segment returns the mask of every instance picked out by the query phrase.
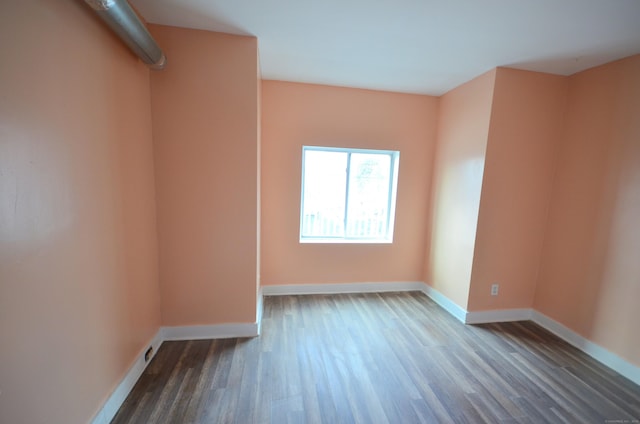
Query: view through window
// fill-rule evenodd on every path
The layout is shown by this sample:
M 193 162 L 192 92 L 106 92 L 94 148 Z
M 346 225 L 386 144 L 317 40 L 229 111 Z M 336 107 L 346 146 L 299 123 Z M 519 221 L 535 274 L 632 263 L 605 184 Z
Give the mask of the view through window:
M 392 242 L 393 235 L 399 151 L 389 151 L 303 146 L 303 157 L 301 221 L 300 242 Z

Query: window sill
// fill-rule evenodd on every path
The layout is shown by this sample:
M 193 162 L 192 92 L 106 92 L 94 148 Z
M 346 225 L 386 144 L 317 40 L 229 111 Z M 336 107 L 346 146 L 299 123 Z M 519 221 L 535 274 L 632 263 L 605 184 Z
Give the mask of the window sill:
M 335 238 L 300 238 L 298 243 L 305 244 L 392 244 L 393 240 L 385 239 L 357 239 Z

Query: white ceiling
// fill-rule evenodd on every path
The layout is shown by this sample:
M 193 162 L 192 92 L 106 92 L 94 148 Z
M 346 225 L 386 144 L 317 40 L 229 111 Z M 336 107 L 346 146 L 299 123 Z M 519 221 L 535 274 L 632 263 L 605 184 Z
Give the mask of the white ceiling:
M 497 66 L 503 66 L 566 75 L 640 52 L 640 0 L 182 0 L 130 0 L 148 22 L 254 36 L 258 38 L 262 78 L 439 95 Z

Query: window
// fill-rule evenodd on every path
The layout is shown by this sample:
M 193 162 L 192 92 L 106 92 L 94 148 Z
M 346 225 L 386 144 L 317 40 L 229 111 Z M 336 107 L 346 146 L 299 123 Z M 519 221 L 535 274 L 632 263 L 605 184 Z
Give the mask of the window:
M 393 238 L 399 151 L 390 151 L 303 146 L 300 242 L 333 242 L 338 243 L 353 242 L 391 243 Z

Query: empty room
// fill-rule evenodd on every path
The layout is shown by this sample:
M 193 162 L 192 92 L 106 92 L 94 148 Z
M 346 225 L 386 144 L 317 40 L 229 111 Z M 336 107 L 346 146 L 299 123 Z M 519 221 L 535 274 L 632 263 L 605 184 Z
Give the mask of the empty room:
M 0 424 L 161 423 L 640 423 L 640 14 L 639 0 L 344 1 L 130 0 L 0 0 Z

